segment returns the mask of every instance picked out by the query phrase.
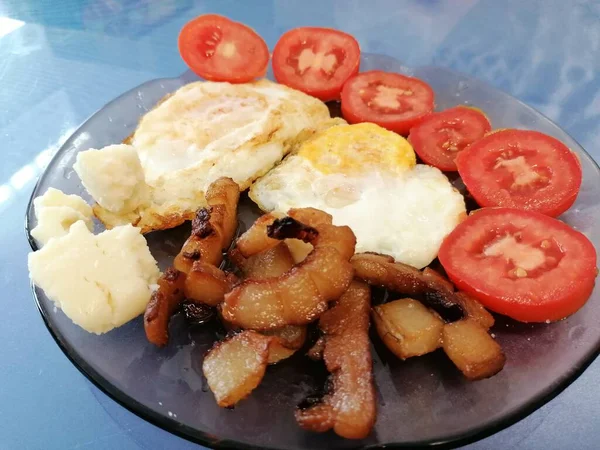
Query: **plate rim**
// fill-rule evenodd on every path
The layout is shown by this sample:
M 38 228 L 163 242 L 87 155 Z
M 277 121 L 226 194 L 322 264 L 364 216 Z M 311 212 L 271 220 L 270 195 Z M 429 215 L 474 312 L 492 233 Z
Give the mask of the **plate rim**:
M 49 333 L 63 353 L 75 368 L 98 389 L 118 404 L 142 419 L 168 432 L 193 443 L 219 449 L 234 448 L 252 450 L 278 450 L 278 447 L 254 445 L 229 439 L 221 440 L 207 432 L 190 427 L 154 411 L 130 396 L 124 391 L 113 386 L 72 349 L 61 334 L 52 324 L 38 297 L 35 286 L 30 280 L 30 286 L 35 304 Z M 351 447 L 365 449 L 396 448 L 432 448 L 441 449 L 461 447 L 489 437 L 519 422 L 554 399 L 581 376 L 600 354 L 600 340 L 577 365 L 572 366 L 570 373 L 511 413 L 464 433 L 458 433 L 441 440 L 433 439 L 391 443 L 373 444 Z M 48 167 L 58 158 L 71 143 L 72 138 L 90 121 L 110 105 L 149 84 L 168 81 L 181 81 L 185 84 L 199 79 L 189 70 L 176 77 L 165 77 L 148 80 L 122 93 L 99 108 L 78 126 L 68 138 L 64 141 L 48 163 Z M 600 166 L 581 144 L 558 124 L 532 106 L 484 81 L 467 74 L 442 66 L 427 65 L 418 67 L 443 70 L 471 81 L 483 84 L 489 89 L 520 104 L 556 126 L 574 141 L 599 173 Z M 30 216 L 33 209 L 33 202 L 37 195 L 40 183 L 47 171 L 47 167 L 39 176 L 28 201 L 25 213 L 24 232 L 33 252 L 40 249 L 31 234 Z M 373 53 L 366 53 L 362 56 L 391 58 L 391 56 Z M 404 66 L 411 70 L 417 68 Z

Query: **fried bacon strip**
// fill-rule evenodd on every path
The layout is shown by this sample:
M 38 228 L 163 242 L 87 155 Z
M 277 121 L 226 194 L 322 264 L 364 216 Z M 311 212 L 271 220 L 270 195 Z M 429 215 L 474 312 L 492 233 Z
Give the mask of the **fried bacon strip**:
M 236 250 L 238 254 L 246 258 L 264 251 L 277 245 L 280 241 L 272 238 L 267 235 L 267 227 L 271 225 L 276 219 L 284 216 L 273 213 L 269 213 L 262 216 L 243 234 L 238 239 L 236 243 Z M 313 249 L 312 244 L 296 239 L 289 238 L 284 240 L 287 245 L 295 263 L 299 263 L 303 261 Z M 310 208 L 305 208 L 305 214 L 310 214 L 309 220 L 323 222 L 328 224 L 332 224 L 332 218 L 329 214 Z M 295 215 L 302 214 L 298 209 Z M 298 216 L 297 220 L 302 221 Z
M 458 315 L 474 320 L 487 330 L 494 324 L 494 318 L 481 304 L 464 292 L 456 292 L 452 284 L 433 269 L 426 268 L 422 271 L 410 266 L 396 262 L 391 256 L 367 253 L 353 255 L 351 261 L 355 271 L 355 276 L 373 285 L 380 286 L 394 292 L 409 296 L 419 296 L 425 299 L 431 306 L 451 311 L 458 311 Z
M 303 261 L 281 275 L 262 279 L 248 278 L 235 287 L 226 295 L 221 310 L 222 317 L 228 322 L 246 329 L 268 330 L 288 325 L 304 325 L 314 320 L 327 309 L 329 301 L 337 299 L 348 287 L 353 277 L 353 270 L 349 260 L 354 252 L 356 238 L 348 226 L 335 226 L 330 223 L 331 216 L 318 210 L 308 208 L 288 211 L 290 216 L 273 220 L 270 225 L 264 226 L 266 237 L 260 236 L 252 231 L 255 240 L 264 243 L 268 238 L 275 241 L 290 238 L 298 238 L 312 244 L 314 249 Z M 238 247 L 243 256 L 250 254 L 248 247 L 255 248 L 252 240 Z M 275 247 L 268 242 L 267 248 Z M 240 240 L 245 241 L 247 237 L 243 236 Z
M 173 268 L 168 268 L 158 280 L 158 289 L 154 291 L 146 308 L 144 316 L 144 325 L 145 331 L 148 341 L 158 346 L 165 346 L 168 342 L 168 326 L 170 318 L 178 308 L 185 298 L 184 293 L 185 274 Z
M 232 406 L 249 395 L 261 382 L 267 368 L 271 338 L 249 330 L 235 335 L 215 344 L 205 357 L 203 363 L 203 372 L 219 406 L 226 407 Z
M 277 241 L 277 245 L 266 249 L 249 257 L 244 257 L 240 250 L 236 247 L 229 252 L 229 260 L 238 267 L 243 274 L 245 278 L 251 278 L 257 280 L 270 278 L 279 276 L 288 271 L 294 266 L 294 260 L 290 251 L 285 242 Z
M 237 226 L 237 207 L 239 199 L 239 187 L 231 178 L 219 178 L 210 185 L 206 192 L 207 207 L 198 210 L 192 222 L 192 231 L 190 236 L 183 245 L 179 254 L 175 257 L 174 266 L 177 270 L 187 273 L 191 270 L 194 262 L 200 260 L 204 263 L 219 267 L 222 260 L 222 251 L 230 246 Z
M 192 232 L 174 261 L 174 268 L 169 268 L 158 282 L 159 288 L 153 294 L 144 314 L 144 326 L 148 340 L 159 347 L 168 343 L 168 326 L 171 315 L 173 315 L 185 298 L 213 306 L 221 302 L 226 292 L 230 290 L 236 280 L 233 276 L 226 274 L 216 267 L 222 260 L 222 250 L 231 244 L 237 225 L 237 206 L 239 199 L 239 187 L 231 178 L 220 178 L 210 185 L 206 193 L 207 208 L 200 208 L 192 222 Z
M 273 277 L 277 277 L 290 270 L 294 265 L 294 260 L 286 242 L 277 241 L 277 245 L 266 249 L 247 258 L 243 256 L 237 248 L 229 251 L 229 258 L 241 271 L 245 277 L 256 279 L 265 279 Z M 305 326 L 299 326 L 290 325 L 275 329 L 262 332 L 262 334 L 273 337 L 269 351 L 269 356 L 268 360 L 269 364 L 274 364 L 293 355 L 296 351 L 302 347 L 306 339 L 307 331 Z
M 330 373 L 331 391 L 324 396 L 320 403 L 304 409 L 298 408 L 295 413 L 296 419 L 301 427 L 309 431 L 322 432 L 332 429 L 339 436 L 350 439 L 362 439 L 369 435 L 376 420 L 376 405 L 369 337 L 370 290 L 368 285 L 359 281 L 353 281 L 347 291 L 341 296 L 336 305 L 324 313 L 319 320 L 319 326 L 324 334 L 323 356 L 327 369 Z
M 250 228 L 239 237 L 236 242 L 236 251 L 242 256 L 247 258 L 262 252 L 276 246 L 280 241 L 276 239 L 269 237 L 267 233 L 267 227 L 271 226 L 275 220 L 276 220 L 280 217 L 273 213 L 267 213 L 257 219 Z
M 402 359 L 423 355 L 434 351 L 442 345 L 442 334 L 445 322 L 433 311 L 424 306 L 421 302 L 408 298 L 404 298 L 373 307 L 372 316 L 377 332 L 384 344 L 397 356 Z
M 479 323 L 471 319 L 464 319 L 456 322 L 445 324 L 443 330 L 443 349 L 447 355 L 468 380 L 478 380 L 490 377 L 498 373 L 504 366 L 506 358 L 500 346 Z
M 190 271 L 185 278 L 184 289 L 185 297 L 190 300 L 212 306 L 216 306 L 222 302 L 226 293 L 229 292 L 238 281 L 236 276 L 230 273 L 226 273 L 213 265 L 205 263 L 201 261 L 195 261 Z

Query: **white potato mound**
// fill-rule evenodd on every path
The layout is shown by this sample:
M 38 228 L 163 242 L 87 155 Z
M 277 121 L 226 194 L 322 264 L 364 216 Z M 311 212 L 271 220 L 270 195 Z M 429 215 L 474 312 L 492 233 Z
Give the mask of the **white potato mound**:
M 106 147 L 101 150 L 91 149 L 78 153 L 76 161 L 73 167 L 89 194 L 103 207 L 112 213 L 129 213 L 147 204 L 149 200 L 149 188 L 145 182 L 143 170 L 137 153 L 131 145 L 120 144 Z
M 244 191 L 257 178 L 266 173 L 302 140 L 308 137 L 331 120 L 327 106 L 317 99 L 282 85 L 264 79 L 253 83 L 237 84 L 214 82 L 197 82 L 186 85 L 168 97 L 142 118 L 129 143 L 138 154 L 145 182 L 149 188 L 149 202 L 132 209 L 125 201 L 124 190 L 115 197 L 109 183 L 93 183 L 89 180 L 99 180 L 103 177 L 101 164 L 86 165 L 88 170 L 83 170 L 83 159 L 76 169 L 90 193 L 99 205 L 93 209 L 96 215 L 108 228 L 123 223 L 131 223 L 141 228 L 143 232 L 173 227 L 193 217 L 194 212 L 205 204 L 204 193 L 209 184 L 221 177 L 231 177 Z M 117 155 L 123 160 L 120 164 L 127 165 L 123 154 Z M 119 207 L 118 198 L 127 207 Z
M 250 197 L 265 211 L 287 212 L 291 208 L 314 207 L 332 214 L 334 224 L 350 226 L 357 238 L 356 252 L 376 252 L 393 256 L 395 260 L 421 269 L 434 260 L 445 236 L 451 232 L 466 215 L 465 203 L 461 194 L 455 190 L 445 175 L 436 168 L 420 164 L 404 172 L 393 174 L 386 173 L 383 167 L 380 171 L 367 170 L 363 173 L 336 173 L 324 174 L 306 159 L 293 154 L 276 168 L 255 183 L 250 190 Z
M 139 229 L 129 225 L 118 227 L 96 235 L 90 232 L 83 221 L 78 221 L 72 225 L 67 235 L 50 240 L 41 250 L 29 254 L 28 263 L 30 276 L 35 285 L 44 290 L 46 294 L 73 322 L 89 332 L 100 334 L 122 325 L 144 312 L 151 295 L 151 286 L 156 283 L 160 274 L 158 267 L 148 248 L 147 244 Z
M 68 195 L 57 189 L 53 188 L 49 188 L 42 196 L 37 197 L 34 201 L 34 206 L 37 223 L 36 227 L 31 230 L 31 235 L 43 245 L 47 244 L 50 239 L 63 236 L 67 234 L 71 225 L 78 221 L 83 221 L 89 230 L 93 230 L 93 223 L 92 219 L 93 215 L 92 208 L 80 197 L 76 195 Z

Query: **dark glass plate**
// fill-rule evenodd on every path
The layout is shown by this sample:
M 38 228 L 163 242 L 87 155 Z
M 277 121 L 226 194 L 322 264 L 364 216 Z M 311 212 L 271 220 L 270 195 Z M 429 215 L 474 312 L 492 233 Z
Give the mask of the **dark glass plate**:
M 190 329 L 182 317 L 175 317 L 171 326 L 171 342 L 166 349 L 158 349 L 146 342 L 141 317 L 103 336 L 89 334 L 73 324 L 39 289 L 34 289 L 37 305 L 51 333 L 67 356 L 92 382 L 114 399 L 143 418 L 173 433 L 210 446 L 254 448 L 318 449 L 389 446 L 405 446 L 464 443 L 490 434 L 517 421 L 555 396 L 579 375 L 597 354 L 600 347 L 600 295 L 597 288 L 582 310 L 568 319 L 555 324 L 526 325 L 499 318 L 493 332 L 509 358 L 504 370 L 490 380 L 467 382 L 440 351 L 403 362 L 392 356 L 375 338 L 373 347 L 374 367 L 379 405 L 377 424 L 371 436 L 363 441 L 349 441 L 338 438 L 333 433 L 313 434 L 302 431 L 295 423 L 293 413 L 295 406 L 323 382 L 323 368 L 299 353 L 280 365 L 270 367 L 261 385 L 233 410 L 218 408 L 201 374 L 202 357 L 215 340 L 215 329 L 210 326 Z M 592 158 L 568 135 L 544 116 L 517 100 L 481 82 L 439 67 L 406 68 L 392 58 L 376 55 L 363 55 L 362 70 L 377 69 L 401 72 L 422 78 L 434 87 L 439 110 L 462 103 L 476 105 L 486 112 L 495 128 L 516 127 L 538 130 L 556 137 L 578 153 L 583 167 L 583 184 L 577 202 L 561 219 L 587 235 L 598 249 L 600 242 L 600 173 Z M 50 186 L 89 199 L 72 168 L 77 152 L 120 142 L 134 130 L 139 118 L 165 95 L 196 78 L 192 73 L 185 73 L 179 78 L 150 81 L 124 94 L 108 104 L 80 127 L 58 152 L 37 184 L 32 197 L 43 194 Z M 189 227 L 184 227 L 148 235 L 150 248 L 164 270 L 189 232 Z M 240 221 L 246 227 L 259 213 L 246 198 L 242 203 Z M 27 215 L 27 231 L 36 224 L 31 203 Z M 37 244 L 29 237 L 32 247 Z

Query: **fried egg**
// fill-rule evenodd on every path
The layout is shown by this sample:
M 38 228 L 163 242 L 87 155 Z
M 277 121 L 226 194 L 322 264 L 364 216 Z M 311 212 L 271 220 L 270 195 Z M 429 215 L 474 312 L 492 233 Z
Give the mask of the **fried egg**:
M 398 261 L 422 269 L 436 258 L 442 240 L 466 215 L 464 199 L 440 170 L 430 166 L 416 163 L 415 153 L 409 143 L 403 138 L 374 124 L 365 123 L 354 125 L 339 125 L 319 133 L 301 145 L 296 153 L 289 156 L 278 166 L 253 184 L 249 196 L 265 211 L 287 212 L 291 208 L 314 207 L 332 214 L 334 225 L 350 225 L 357 238 L 357 252 L 375 252 L 391 255 Z
M 109 227 L 126 223 L 132 223 L 146 231 L 173 227 L 192 217 L 195 211 L 204 204 L 204 192 L 210 183 L 221 177 L 231 177 L 245 191 L 256 178 L 267 172 L 287 154 L 295 145 L 332 121 L 327 106 L 319 100 L 288 87 L 265 80 L 252 83 L 234 84 L 215 82 L 195 82 L 182 87 L 143 117 L 129 143 L 137 153 L 151 200 L 133 212 L 115 205 L 129 205 L 127 199 L 90 191 L 98 205 L 93 209 L 97 216 Z M 78 172 L 84 185 L 102 185 L 93 178 L 101 176 L 92 169 Z M 113 150 L 110 157 L 118 157 Z

